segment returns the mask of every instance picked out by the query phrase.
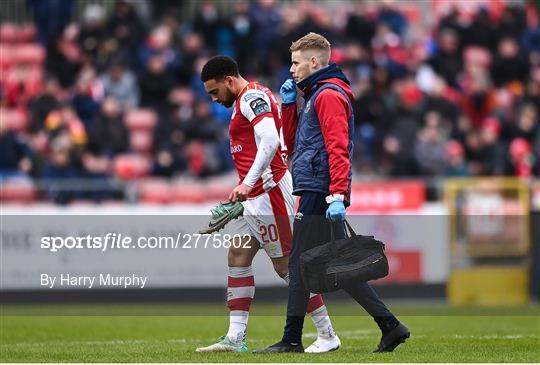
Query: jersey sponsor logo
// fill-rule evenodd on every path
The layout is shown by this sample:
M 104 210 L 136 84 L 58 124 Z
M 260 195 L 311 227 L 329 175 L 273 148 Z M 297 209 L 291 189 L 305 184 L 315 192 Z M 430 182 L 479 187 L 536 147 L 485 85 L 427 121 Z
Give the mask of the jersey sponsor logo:
M 270 112 L 270 108 L 267 102 L 260 98 L 257 98 L 250 103 L 250 106 L 256 116 L 260 115 L 264 113 Z
M 242 145 L 231 145 L 230 148 L 230 153 L 232 154 L 240 152 L 242 152 Z

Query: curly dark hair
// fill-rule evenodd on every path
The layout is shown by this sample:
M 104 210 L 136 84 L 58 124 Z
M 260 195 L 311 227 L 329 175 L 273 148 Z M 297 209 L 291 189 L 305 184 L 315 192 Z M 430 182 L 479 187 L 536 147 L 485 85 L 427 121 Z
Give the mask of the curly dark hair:
M 201 74 L 201 81 L 205 82 L 212 79 L 219 81 L 223 79 L 228 76 L 239 76 L 239 70 L 237 62 L 233 59 L 231 57 L 219 55 L 211 58 L 207 62 L 203 67 Z

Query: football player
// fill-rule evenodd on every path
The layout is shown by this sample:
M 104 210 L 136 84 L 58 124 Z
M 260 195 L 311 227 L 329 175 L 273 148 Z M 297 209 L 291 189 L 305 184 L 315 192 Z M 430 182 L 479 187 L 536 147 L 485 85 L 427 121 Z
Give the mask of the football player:
M 254 297 L 255 283 L 251 265 L 254 257 L 260 248 L 264 249 L 272 261 L 276 273 L 288 283 L 288 256 L 291 250 L 292 238 L 291 217 L 293 216 L 295 200 L 292 194 L 292 179 L 287 167 L 287 149 L 283 142 L 281 112 L 276 99 L 269 89 L 255 82 L 248 82 L 239 74 L 238 65 L 231 57 L 217 56 L 210 59 L 203 67 L 201 77 L 206 91 L 213 101 L 233 110 L 229 128 L 230 148 L 234 163 L 239 175 L 239 183 L 229 195 L 229 201 L 241 201 L 243 206 L 243 215 L 230 223 L 235 234 L 245 237 L 249 240 L 248 248 L 243 244 L 233 244 L 228 253 L 228 305 L 230 312 L 230 320 L 228 332 L 215 343 L 207 347 L 198 348 L 196 352 L 247 352 L 245 337 L 251 303 Z M 336 350 L 340 345 L 340 341 L 333 328 L 321 295 L 312 294 L 309 300 L 307 311 L 316 326 L 318 335 L 317 340 L 304 351 L 318 353 Z

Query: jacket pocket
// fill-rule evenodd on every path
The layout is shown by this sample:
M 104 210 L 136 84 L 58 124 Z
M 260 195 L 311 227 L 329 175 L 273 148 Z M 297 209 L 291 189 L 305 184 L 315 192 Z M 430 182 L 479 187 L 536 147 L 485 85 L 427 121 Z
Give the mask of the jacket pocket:
M 319 171 L 321 170 L 321 154 L 319 150 L 314 150 L 314 153 L 312 157 L 309 165 L 311 166 L 311 173 L 313 177 L 315 177 L 319 175 Z
M 303 149 L 305 150 L 295 152 L 295 158 L 293 161 L 293 175 L 303 180 L 303 179 L 312 177 L 313 173 L 312 168 L 312 160 L 314 156 L 317 151 L 313 149 Z

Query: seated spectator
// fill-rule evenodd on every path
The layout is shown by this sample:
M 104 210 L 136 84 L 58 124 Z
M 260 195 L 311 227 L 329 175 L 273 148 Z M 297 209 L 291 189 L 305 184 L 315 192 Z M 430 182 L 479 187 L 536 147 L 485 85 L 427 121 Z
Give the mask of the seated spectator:
M 396 3 L 400 3 L 393 0 L 385 0 L 381 2 L 381 6 L 379 12 L 377 16 L 376 23 L 381 24 L 387 24 L 392 30 L 395 33 L 402 37 L 404 36 L 407 29 L 407 20 L 403 14 L 398 10 Z
M 383 149 L 390 162 L 389 174 L 393 176 L 414 176 L 418 174 L 418 169 L 414 154 L 414 147 L 417 130 L 417 122 L 411 118 L 402 118 L 393 127 L 383 141 Z
M 73 107 L 69 104 L 63 104 L 60 108 L 50 112 L 45 119 L 44 127 L 49 136 L 53 136 L 65 130 L 72 142 L 76 146 L 84 146 L 87 141 L 87 136 L 86 131 L 82 122 L 78 117 Z
M 56 78 L 50 77 L 45 82 L 42 93 L 30 102 L 29 109 L 30 107 L 31 123 L 31 131 L 36 132 L 43 129 L 45 119 L 52 110 L 59 108 L 60 104 L 58 97 L 60 90 L 60 86 Z
M 155 139 L 159 144 L 157 150 L 157 163 L 155 167 L 156 173 L 165 176 L 170 176 L 189 167 L 192 173 L 197 176 L 207 176 L 222 172 L 226 161 L 224 161 L 221 141 L 224 133 L 212 119 L 209 104 L 205 101 L 198 101 L 195 106 L 193 115 L 190 119 L 177 116 L 172 119 L 170 124 L 159 125 L 155 132 Z
M 534 78 L 529 79 L 527 83 L 524 95 L 519 99 L 518 105 L 523 105 L 521 104 L 529 103 L 533 104 L 536 108 L 536 110 L 540 110 L 540 68 L 537 73 L 539 79 L 535 80 Z
M 439 175 L 443 173 L 445 167 L 446 155 L 446 145 L 447 143 L 442 133 L 442 129 L 440 119 L 427 120 L 426 126 L 421 129 L 418 135 L 414 151 L 417 163 L 421 174 L 429 176 Z
M 122 107 L 118 100 L 112 97 L 107 97 L 104 101 L 102 105 L 101 111 L 97 118 L 92 125 L 89 131 L 88 149 L 92 154 L 105 156 L 110 158 L 117 155 L 128 151 L 129 145 L 129 133 L 124 123 L 123 118 Z
M 114 10 L 112 13 L 107 25 L 108 33 L 111 34 L 118 43 L 121 53 L 130 54 L 130 59 L 135 55 L 137 47 L 143 42 L 146 31 L 144 26 L 136 10 L 132 1 L 126 0 L 120 0 L 116 2 Z M 135 66 L 133 63 L 131 66 Z
M 48 198 L 58 204 L 68 204 L 73 200 L 82 197 L 82 191 L 67 187 L 69 180 L 81 178 L 82 174 L 80 167 L 80 161 L 74 155 L 75 146 L 72 142 L 68 132 L 64 129 L 50 139 L 50 152 L 46 160 L 46 163 L 41 176 L 44 180 L 46 193 Z
M 510 36 L 516 39 L 519 39 L 519 37 L 523 32 L 526 28 L 526 16 L 523 8 L 518 4 L 508 3 L 506 7 L 503 9 L 497 29 L 497 35 L 499 38 L 507 36 Z
M 174 85 L 174 79 L 171 73 L 167 72 L 164 60 L 158 56 L 152 56 L 148 61 L 146 68 L 139 80 L 141 91 L 141 107 L 147 107 L 155 109 L 161 114 L 164 114 L 168 105 L 168 96 Z
M 466 45 L 475 45 L 487 48 L 488 49 L 493 49 L 496 45 L 496 33 L 495 28 L 491 19 L 489 9 L 486 7 L 480 7 L 471 24 L 465 30 L 466 37 L 464 39 Z
M 82 15 L 81 27 L 78 38 L 78 42 L 81 50 L 90 60 L 96 60 L 101 42 L 104 42 L 107 37 L 106 20 L 106 12 L 103 6 L 99 4 L 87 4 L 84 9 Z
M 479 69 L 473 71 L 473 70 L 464 77 L 463 84 L 464 91 L 461 102 L 461 106 L 465 115 L 471 120 L 473 129 L 479 129 L 482 125 L 483 120 L 487 117 L 491 115 L 496 105 L 495 93 L 491 86 L 491 81 L 488 73 L 484 70 Z
M 514 176 L 521 178 L 529 178 L 535 176 L 540 176 L 540 165 L 538 157 L 534 153 L 529 142 L 522 138 L 515 138 L 510 144 L 509 150 L 510 154 L 506 171 L 507 175 Z
M 186 137 L 190 140 L 194 139 L 206 142 L 214 142 L 219 140 L 221 136 L 221 128 L 216 124 L 212 118 L 210 106 L 206 101 L 198 101 L 195 105 L 193 117 L 185 123 L 185 127 Z
M 204 52 L 204 45 L 203 40 L 201 35 L 197 33 L 189 33 L 184 36 L 182 41 L 181 56 L 181 67 L 179 67 L 177 76 L 175 75 L 178 81 L 181 85 L 188 85 L 190 82 L 193 75 L 196 74 L 195 67 L 196 61 L 200 54 Z
M 520 53 L 520 49 L 517 40 L 512 37 L 505 37 L 499 41 L 497 53 L 494 59 L 494 63 L 491 69 L 491 75 L 495 86 L 500 87 L 512 82 L 519 82 L 520 84 L 524 84 L 529 73 L 529 65 L 527 61 Z
M 510 138 L 513 139 L 518 138 L 522 138 L 526 140 L 529 144 L 533 144 L 540 130 L 540 124 L 538 120 L 538 112 L 536 108 L 533 104 L 523 104 L 519 109 L 517 115 L 515 123 L 512 123 L 510 127 Z
M 187 166 L 187 160 L 185 148 L 187 144 L 186 137 L 186 130 L 185 119 L 181 115 L 175 114 L 170 121 L 160 123 L 154 130 L 154 139 L 156 142 L 156 149 L 153 175 L 160 176 L 171 177 L 186 170 Z
M 465 177 L 470 176 L 470 171 L 467 162 L 465 158 L 465 152 L 463 146 L 457 141 L 449 141 L 446 146 L 446 161 L 444 171 L 444 176 L 451 177 Z
M 12 131 L 7 129 L 7 125 L 2 121 L 0 124 L 0 181 L 4 178 L 18 176 L 27 176 L 30 172 L 32 168 L 32 152 L 28 145 L 18 136 Z
M 72 101 L 71 101 L 79 117 L 83 122 L 86 129 L 89 129 L 100 108 L 100 103 L 103 97 L 103 88 L 101 83 L 97 77 L 95 70 L 91 67 L 86 67 L 81 72 L 78 78 L 75 88 L 75 92 Z
M 455 87 L 458 85 L 458 78 L 463 69 L 463 63 L 459 47 L 459 40 L 458 35 L 455 30 L 446 29 L 442 29 L 438 35 L 438 48 L 429 61 L 429 64 L 433 67 L 434 71 L 441 75 L 450 86 Z
M 454 103 L 448 100 L 447 96 L 448 92 L 446 82 L 441 78 L 436 78 L 432 87 L 427 93 L 420 111 L 423 118 L 430 111 L 435 111 L 452 127 L 456 126 L 460 113 L 458 106 Z
M 346 25 L 345 29 L 345 33 L 350 40 L 354 40 L 360 42 L 364 48 L 368 48 L 371 44 L 371 40 L 374 35 L 375 30 L 374 23 L 366 14 L 366 4 L 362 2 L 354 2 L 354 9 L 348 16 Z
M 501 126 L 499 121 L 492 117 L 490 117 L 485 119 L 480 131 L 480 138 L 482 146 L 481 151 L 483 162 L 483 174 L 487 175 L 500 176 L 504 175 L 505 169 L 506 151 L 506 147 L 499 138 L 501 131 Z
M 167 72 L 173 75 L 176 75 L 181 65 L 181 59 L 179 53 L 172 45 L 172 36 L 170 28 L 163 26 L 158 26 L 153 30 L 144 46 L 140 47 L 138 55 L 139 69 L 144 70 L 150 58 L 156 56 L 161 57 L 166 67 Z
M 465 138 L 465 142 L 466 158 L 469 163 L 469 167 L 472 175 L 476 176 L 485 174 L 484 161 L 482 151 L 482 145 L 480 137 L 478 132 L 472 129 L 467 132 Z
M 77 30 L 75 26 L 69 26 L 64 31 L 64 32 L 51 39 L 47 49 L 47 55 L 45 68 L 48 73 L 57 77 L 62 88 L 68 88 L 72 86 L 81 67 L 82 61 L 81 53 L 76 38 L 77 34 Z
M 123 108 L 136 108 L 139 104 L 139 90 L 136 77 L 134 73 L 127 69 L 125 63 L 120 61 L 116 61 L 111 65 L 106 73 L 100 77 L 103 85 L 106 97 L 110 96 L 115 98 L 119 102 L 120 102 Z

